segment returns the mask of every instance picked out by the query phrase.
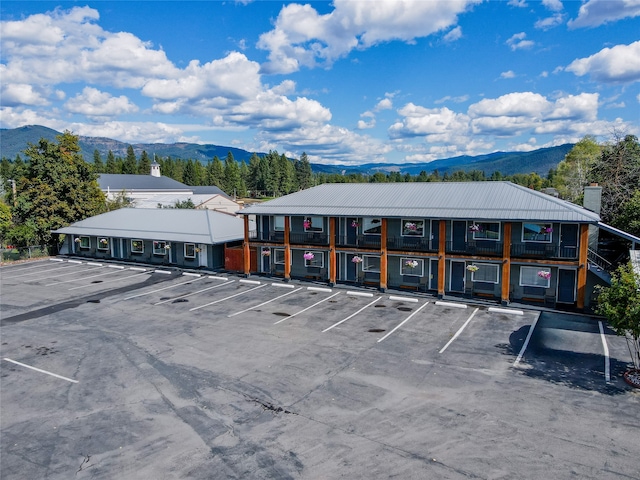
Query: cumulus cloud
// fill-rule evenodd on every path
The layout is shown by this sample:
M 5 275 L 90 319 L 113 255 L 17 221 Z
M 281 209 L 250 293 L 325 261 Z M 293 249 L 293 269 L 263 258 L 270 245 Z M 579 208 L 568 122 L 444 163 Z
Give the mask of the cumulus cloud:
M 526 40 L 526 32 L 521 32 L 511 36 L 505 43 L 511 48 L 512 51 L 531 48 L 535 45 L 534 41 Z
M 139 108 L 131 102 L 127 97 L 123 95 L 116 97 L 92 87 L 85 87 L 82 92 L 70 99 L 65 103 L 65 107 L 69 112 L 82 114 L 93 119 L 105 117 L 111 117 L 128 113 L 136 112 Z
M 565 69 L 579 76 L 583 76 L 589 74 L 594 80 L 607 83 L 626 83 L 640 81 L 640 40 L 628 45 L 618 45 L 611 48 L 605 48 L 599 52 L 589 57 L 575 60 Z
M 43 94 L 31 85 L 20 83 L 2 85 L 2 104 L 7 106 L 30 105 L 47 105 L 50 103 Z M 2 68 L 0 68 L 0 72 L 2 72 Z
M 588 27 L 596 27 L 603 24 L 620 20 L 626 18 L 632 18 L 640 16 L 640 0 L 589 0 L 580 7 L 577 19 L 568 21 L 568 27 L 572 29 Z
M 269 51 L 269 62 L 262 66 L 266 73 L 290 73 L 298 70 L 302 67 L 314 67 L 320 65 L 330 65 L 336 60 L 343 57 L 356 48 L 368 48 L 379 43 L 397 40 L 410 42 L 456 25 L 458 16 L 480 0 L 452 0 L 445 2 L 434 2 L 418 0 L 402 0 L 391 2 L 355 2 L 348 0 L 335 0 L 333 12 L 321 16 L 311 5 L 290 4 L 283 7 L 276 20 L 273 30 L 261 35 L 258 44 L 259 48 Z
M 542 3 L 548 10 L 556 12 L 564 10 L 563 9 L 563 5 L 561 1 L 559 0 L 542 0 Z
M 500 74 L 500 78 L 507 79 L 515 78 L 516 75 L 514 74 L 516 73 L 511 70 L 510 70 L 503 72 Z

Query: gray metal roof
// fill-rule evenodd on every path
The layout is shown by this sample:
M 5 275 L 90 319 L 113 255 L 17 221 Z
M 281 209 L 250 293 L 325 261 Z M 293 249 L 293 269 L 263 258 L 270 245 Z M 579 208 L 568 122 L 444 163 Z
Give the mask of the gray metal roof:
M 324 184 L 266 202 L 249 206 L 238 213 L 245 215 L 308 215 L 350 217 L 381 217 L 457 219 L 508 221 L 530 220 L 568 222 L 596 223 L 600 220 L 597 214 L 579 206 L 509 182 L 412 182 L 408 183 Z
M 189 187 L 193 192 L 195 194 L 203 194 L 201 195 L 207 194 L 211 196 L 216 195 L 221 195 L 225 197 L 230 198 L 226 193 L 216 186 L 191 186 Z
M 164 206 L 173 207 L 176 202 L 183 202 L 191 200 L 196 207 L 197 207 L 217 196 L 212 194 L 201 194 L 201 195 L 185 193 L 169 193 L 167 194 L 157 194 L 143 200 L 139 199 L 134 201 L 132 207 L 137 208 L 149 208 L 147 209 L 157 208 L 158 203 Z
M 109 191 L 114 192 L 125 190 L 173 190 L 171 191 L 182 190 L 188 192 L 192 191 L 191 187 L 168 177 L 161 176 L 157 177 L 151 175 L 123 174 L 100 174 L 98 178 L 98 184 L 103 191 Z
M 63 228 L 54 231 L 54 233 L 122 238 L 136 238 L 148 240 L 159 240 L 181 242 L 189 242 L 207 244 L 217 244 L 244 238 L 244 219 L 235 216 L 210 210 L 174 209 L 148 209 L 124 208 L 85 219 Z

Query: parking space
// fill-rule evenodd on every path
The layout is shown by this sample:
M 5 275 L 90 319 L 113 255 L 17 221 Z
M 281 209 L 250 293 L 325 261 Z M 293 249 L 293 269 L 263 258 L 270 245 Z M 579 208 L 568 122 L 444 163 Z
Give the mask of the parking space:
M 618 380 L 626 355 L 623 341 L 595 319 L 576 315 L 467 304 L 459 300 L 318 286 L 301 282 L 183 272 L 151 273 L 73 263 L 70 269 L 81 269 L 83 281 L 67 283 L 74 275 L 30 281 L 31 275 L 5 282 L 10 295 L 31 284 L 62 303 L 72 295 L 86 295 L 71 308 L 50 311 L 3 324 L 0 350 L 2 478 L 92 478 L 135 477 L 210 478 L 213 471 L 223 478 L 488 478 L 546 478 L 552 469 L 556 478 L 635 478 L 640 445 L 623 441 L 636 432 L 624 413 L 640 407 L 640 396 Z M 30 296 L 40 309 L 44 297 Z M 85 300 L 105 293 L 97 304 Z M 110 275 L 87 278 L 103 270 Z M 7 303 L 3 279 L 2 304 Z M 15 274 L 39 271 L 35 267 Z

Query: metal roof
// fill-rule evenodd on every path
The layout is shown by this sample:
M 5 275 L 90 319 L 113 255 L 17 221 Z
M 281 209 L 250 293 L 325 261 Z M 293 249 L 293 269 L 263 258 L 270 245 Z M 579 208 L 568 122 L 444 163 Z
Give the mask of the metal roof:
M 122 238 L 136 238 L 148 240 L 159 240 L 181 242 L 189 242 L 207 244 L 217 244 L 244 238 L 244 219 L 235 216 L 211 210 L 173 209 L 150 209 L 124 208 L 85 219 L 63 228 L 54 231 L 54 233 Z
M 188 192 L 192 191 L 190 187 L 171 178 L 163 176 L 157 177 L 147 174 L 100 174 L 98 178 L 98 183 L 102 191 L 108 190 L 115 192 L 125 190 L 180 190 Z
M 222 197 L 220 195 L 212 194 L 200 194 L 178 193 L 169 193 L 165 194 L 157 194 L 144 199 L 138 199 L 134 200 L 132 207 L 137 208 L 149 208 L 147 209 L 157 208 L 158 204 L 165 206 L 173 207 L 176 202 L 183 202 L 191 200 L 196 207 L 198 207 L 204 203 L 209 201 L 216 197 L 220 197 L 225 200 L 229 200 L 226 196 Z M 238 211 L 240 208 L 238 205 Z
M 259 204 L 250 205 L 238 213 L 245 215 L 308 215 L 350 217 L 365 217 L 459 219 L 507 221 L 521 221 L 526 220 L 593 223 L 599 222 L 599 215 L 582 207 L 509 182 L 411 182 L 407 183 L 324 184 Z

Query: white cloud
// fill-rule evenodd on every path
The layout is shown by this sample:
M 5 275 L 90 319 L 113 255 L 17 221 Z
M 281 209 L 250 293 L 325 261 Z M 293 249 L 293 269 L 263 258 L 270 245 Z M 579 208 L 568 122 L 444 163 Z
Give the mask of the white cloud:
M 573 28 L 596 27 L 603 24 L 620 20 L 626 18 L 632 18 L 640 16 L 640 0 L 589 0 L 580 7 L 577 19 L 568 21 L 568 27 Z
M 546 8 L 551 11 L 558 12 L 563 10 L 563 5 L 561 0 L 542 0 L 542 3 L 545 7 Z
M 6 106 L 31 105 L 47 105 L 50 103 L 41 92 L 36 90 L 32 85 L 20 83 L 15 83 L 13 84 L 7 84 L 2 86 L 2 91 L 1 95 L 2 99 L 2 104 Z M 0 72 L 2 72 L 1 67 Z
M 510 47 L 512 51 L 523 49 L 527 49 L 532 47 L 536 44 L 534 42 L 526 39 L 526 33 L 521 32 L 516 34 L 515 34 L 506 41 L 506 44 Z
M 462 36 L 462 30 L 460 26 L 456 26 L 456 27 L 449 31 L 442 39 L 446 42 L 453 42 L 461 38 Z
M 503 72 L 500 74 L 500 78 L 507 79 L 515 78 L 515 73 L 511 70 L 508 71 Z
M 464 95 L 452 97 L 453 96 L 446 96 L 441 98 L 434 101 L 435 104 L 441 104 L 450 101 L 454 103 L 463 103 L 469 100 L 469 95 Z
M 640 80 L 640 40 L 628 45 L 618 45 L 611 48 L 605 48 L 599 52 L 589 57 L 575 60 L 565 69 L 579 76 L 583 76 L 588 74 L 595 80 L 599 82 L 612 83 L 620 83 L 635 82 Z
M 258 43 L 259 48 L 269 51 L 269 62 L 262 67 L 264 71 L 270 73 L 291 73 L 303 66 L 312 67 L 319 65 L 330 65 L 336 60 L 343 57 L 355 48 L 368 48 L 377 44 L 396 40 L 410 42 L 454 26 L 458 16 L 480 0 L 450 0 L 446 2 L 436 2 L 417 0 L 400 0 L 392 2 L 355 2 L 348 0 L 335 0 L 333 12 L 321 16 L 311 5 L 290 4 L 283 7 L 275 22 L 275 27 L 272 31 L 262 34 Z
M 549 17 L 539 20 L 534 24 L 535 28 L 543 30 L 547 30 L 555 27 L 562 24 L 564 21 L 565 15 L 562 13 L 557 13 Z
M 524 8 L 528 7 L 526 0 L 510 0 L 506 3 L 508 3 L 508 5 L 519 8 Z
M 391 99 L 387 97 L 379 101 L 377 105 L 374 107 L 375 111 L 387 110 L 393 108 L 393 103 Z
M 138 111 L 138 107 L 129 101 L 127 97 L 123 95 L 115 97 L 110 94 L 91 87 L 85 87 L 82 92 L 70 99 L 65 103 L 65 107 L 69 112 L 83 114 L 90 118 L 112 117 L 119 115 Z

